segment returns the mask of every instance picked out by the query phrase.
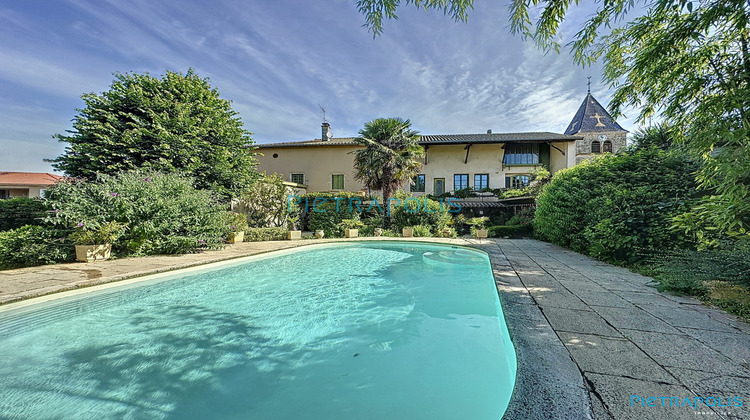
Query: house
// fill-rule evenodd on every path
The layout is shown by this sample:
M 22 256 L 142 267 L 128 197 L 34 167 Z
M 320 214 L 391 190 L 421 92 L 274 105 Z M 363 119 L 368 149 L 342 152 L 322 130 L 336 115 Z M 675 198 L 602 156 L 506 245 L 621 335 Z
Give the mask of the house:
M 552 173 L 571 166 L 597 153 L 617 151 L 625 145 L 626 131 L 619 126 L 589 92 L 573 120 L 564 134 L 548 132 L 497 133 L 463 134 L 422 135 L 419 142 L 426 149 L 421 172 L 414 180 L 410 188 L 415 195 L 426 194 L 436 195 L 468 188 L 475 190 L 506 188 L 522 188 L 530 184 L 532 171 L 543 166 Z M 332 136 L 330 124 L 324 121 L 320 139 L 262 144 L 257 145 L 260 152 L 258 170 L 281 175 L 286 181 L 306 186 L 308 192 L 362 191 L 366 186 L 354 179 L 354 151 L 362 147 L 351 137 L 336 138 Z
M 46 189 L 55 183 L 65 178 L 64 177 L 48 173 L 16 172 L 0 172 L 0 199 L 5 199 L 17 197 L 27 197 L 31 198 L 38 197 L 42 197 Z

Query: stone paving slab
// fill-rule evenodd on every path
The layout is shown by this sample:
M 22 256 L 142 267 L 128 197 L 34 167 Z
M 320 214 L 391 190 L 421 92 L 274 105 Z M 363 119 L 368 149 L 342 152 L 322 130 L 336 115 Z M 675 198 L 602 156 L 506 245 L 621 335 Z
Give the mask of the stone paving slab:
M 548 275 L 544 280 L 523 275 L 519 277 L 581 371 L 589 392 L 591 416 L 596 419 L 680 419 L 691 418 L 750 419 L 750 368 L 748 361 L 750 350 L 750 326 L 737 318 L 716 309 L 703 306 L 694 298 L 658 293 L 652 279 L 619 267 L 611 266 L 549 244 L 531 240 L 507 240 L 498 243 L 513 268 L 525 271 L 534 270 L 534 263 Z M 650 397 L 678 397 L 695 402 L 695 397 L 743 397 L 744 407 L 673 406 L 661 407 L 630 405 L 631 395 Z

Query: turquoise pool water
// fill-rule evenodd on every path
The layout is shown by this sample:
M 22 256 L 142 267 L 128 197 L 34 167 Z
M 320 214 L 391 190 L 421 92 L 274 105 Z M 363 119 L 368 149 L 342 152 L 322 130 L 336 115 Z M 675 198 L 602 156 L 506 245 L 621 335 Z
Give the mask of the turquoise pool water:
M 309 247 L 256 257 L 221 267 L 95 292 L 0 313 L 0 418 L 251 419 L 499 419 L 508 405 L 515 379 L 516 363 L 486 254 L 464 248 L 403 242 L 359 242 Z

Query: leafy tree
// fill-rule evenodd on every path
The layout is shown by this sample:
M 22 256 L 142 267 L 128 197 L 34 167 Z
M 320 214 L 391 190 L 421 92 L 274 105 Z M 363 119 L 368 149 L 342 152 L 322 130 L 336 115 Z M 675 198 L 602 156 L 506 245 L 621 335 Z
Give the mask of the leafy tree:
M 703 163 L 697 177 L 700 187 L 709 192 L 695 216 L 730 234 L 750 235 L 750 25 L 750 3 L 744 0 L 708 1 L 678 0 L 658 0 L 648 3 L 645 14 L 627 21 L 636 3 L 631 0 L 612 0 L 601 3 L 595 14 L 585 22 L 568 45 L 579 64 L 589 64 L 604 57 L 604 80 L 616 89 L 610 109 L 615 117 L 627 106 L 639 109 L 639 118 L 643 123 L 651 116 L 660 114 L 666 123 L 673 127 L 675 140 L 702 158 Z M 510 8 L 511 31 L 533 39 L 541 48 L 560 50 L 560 25 L 569 13 L 569 7 L 579 2 L 571 0 L 512 0 Z M 366 26 L 375 34 L 382 32 L 382 17 L 395 18 L 399 0 L 359 0 L 359 9 L 366 17 Z M 451 14 L 457 20 L 466 20 L 466 14 L 472 3 L 466 0 L 407 0 L 406 3 Z
M 109 90 L 100 94 L 89 93 L 82 96 L 85 106 L 74 119 L 72 130 L 53 136 L 68 144 L 64 154 L 52 160 L 53 166 L 71 176 L 94 179 L 98 173 L 114 174 L 139 168 L 168 172 L 188 173 L 196 178 L 196 188 L 211 189 L 226 196 L 247 186 L 254 179 L 255 154 L 251 146 L 253 142 L 237 114 L 231 107 L 230 101 L 220 98 L 218 91 L 210 86 L 207 79 L 199 78 L 191 68 L 185 75 L 169 71 L 160 79 L 147 74 L 117 74 Z
M 364 183 L 369 188 L 375 190 L 381 190 L 383 194 L 383 206 L 387 205 L 389 199 L 395 190 L 415 176 L 421 167 L 420 163 L 414 159 L 424 156 L 424 149 L 418 144 L 419 138 L 419 133 L 411 128 L 411 121 L 398 118 L 380 118 L 366 123 L 363 129 L 359 131 L 359 137 L 354 140 L 365 148 L 354 151 L 355 179 Z

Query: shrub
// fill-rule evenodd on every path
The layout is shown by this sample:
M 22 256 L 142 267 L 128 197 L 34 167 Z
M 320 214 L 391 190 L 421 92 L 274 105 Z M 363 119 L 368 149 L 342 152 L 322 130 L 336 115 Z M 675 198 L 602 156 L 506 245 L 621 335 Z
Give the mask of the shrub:
M 250 228 L 246 231 L 244 240 L 247 242 L 269 241 L 278 240 L 283 240 L 287 239 L 287 229 L 280 227 L 273 227 L 271 228 Z
M 83 223 L 79 223 L 69 237 L 75 245 L 88 245 L 111 244 L 124 233 L 126 226 L 118 222 L 110 221 L 110 222 L 94 226 L 87 226 Z
M 44 225 L 44 220 L 47 215 L 48 207 L 43 200 L 35 198 L 19 197 L 8 199 L 0 200 L 0 231 L 5 231 L 28 225 Z
M 428 237 L 432 236 L 432 231 L 430 226 L 422 225 L 421 225 L 410 226 L 413 230 L 413 236 L 416 237 Z
M 536 212 L 533 223 L 535 233 L 544 239 L 606 261 L 620 263 L 637 263 L 643 259 L 644 250 L 685 248 L 692 246 L 688 235 L 671 230 L 673 218 L 691 206 L 696 185 L 693 174 L 696 166 L 683 155 L 656 149 L 646 149 L 614 155 L 606 155 L 557 172 L 538 197 Z
M 236 208 L 246 215 L 246 223 L 253 227 L 286 227 L 290 217 L 298 216 L 299 209 L 292 197 L 293 191 L 283 183 L 283 179 L 279 174 L 264 175 L 252 183 L 239 197 Z
M 74 246 L 66 238 L 69 232 L 65 230 L 39 226 L 24 226 L 16 229 L 0 232 L 0 269 L 6 269 L 71 261 L 75 260 L 75 253 Z
M 126 232 L 113 243 L 113 251 L 119 255 L 137 255 L 168 254 L 193 252 L 201 248 L 220 248 L 230 231 L 226 207 L 218 202 L 217 196 L 209 190 L 195 190 L 191 178 L 172 173 L 164 174 L 157 172 L 134 171 L 113 175 L 100 175 L 94 182 L 70 181 L 57 183 L 47 191 L 48 202 L 58 212 L 47 220 L 62 226 L 72 227 L 82 223 L 86 225 L 102 225 L 113 221 L 127 226 Z
M 308 212 L 308 228 L 311 230 L 323 230 L 326 237 L 343 237 L 343 231 L 339 226 L 344 219 L 358 219 L 358 214 L 355 209 L 350 210 L 347 201 L 343 200 L 338 203 L 338 212 L 336 202 L 328 201 L 316 206 L 316 210 Z
M 434 200 L 420 197 L 419 199 L 404 200 L 402 204 L 396 207 L 392 207 L 391 220 L 391 229 L 398 231 L 405 227 L 410 227 L 420 225 L 429 226 L 431 230 L 439 231 L 448 226 L 451 221 L 451 213 L 448 212 L 448 206 Z
M 533 232 L 532 225 L 528 224 L 522 225 L 505 225 L 491 226 L 488 230 L 488 236 L 494 238 L 499 238 L 508 237 L 517 239 L 518 238 L 522 238 L 529 237 L 533 236 Z

